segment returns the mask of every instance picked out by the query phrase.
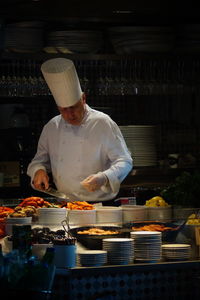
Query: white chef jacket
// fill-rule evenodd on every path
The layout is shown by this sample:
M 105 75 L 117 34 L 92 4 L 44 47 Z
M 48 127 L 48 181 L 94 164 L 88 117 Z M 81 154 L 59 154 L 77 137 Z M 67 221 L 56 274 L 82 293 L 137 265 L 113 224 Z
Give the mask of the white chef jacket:
M 34 174 L 37 170 L 42 169 L 52 173 L 54 182 L 58 190 L 66 194 L 74 200 L 95 201 L 101 201 L 113 199 L 119 191 L 120 184 L 132 169 L 132 158 L 119 128 L 115 122 L 105 113 L 95 110 L 86 105 L 86 112 L 81 125 L 77 126 L 72 125 L 67 122 L 59 115 L 53 118 L 45 125 L 39 138 L 37 152 L 28 167 L 27 173 L 33 181 Z M 108 178 L 108 184 L 95 192 L 89 192 L 79 183 L 89 176 L 102 171 Z

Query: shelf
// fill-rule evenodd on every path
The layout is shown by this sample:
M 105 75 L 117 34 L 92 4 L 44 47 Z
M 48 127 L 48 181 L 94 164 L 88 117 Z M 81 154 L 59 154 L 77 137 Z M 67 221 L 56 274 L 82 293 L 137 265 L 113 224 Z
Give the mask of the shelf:
M 144 53 L 136 52 L 130 55 L 121 55 L 113 53 L 109 53 L 89 54 L 73 53 L 75 54 L 53 53 L 48 53 L 42 52 L 30 53 L 6 52 L 2 51 L 4 52 L 1 52 L 0 57 L 3 60 L 32 60 L 41 61 L 46 60 L 51 58 L 62 57 L 70 59 L 75 61 L 76 60 L 109 60 L 107 61 L 114 60 L 128 60 L 143 59 L 150 60 L 154 59 L 157 60 L 168 59 L 173 60 L 182 59 L 190 61 L 196 59 L 200 59 L 200 54 L 196 53 L 177 53 L 173 52 L 159 53 L 151 52 L 153 53 Z
M 116 0 L 107 1 L 105 0 L 98 2 L 90 0 L 81 1 L 77 0 L 71 1 L 70 3 L 63 0 L 59 0 L 55 1 L 51 0 L 29 1 L 25 0 L 1 0 L 1 16 L 9 19 L 20 20 L 34 19 L 36 18 L 51 21 L 59 20 L 61 22 L 75 22 L 79 21 L 90 22 L 105 22 L 109 23 L 114 22 L 121 22 L 125 23 L 130 22 L 136 24 L 153 24 L 157 23 L 162 24 L 172 24 L 178 21 L 184 22 L 189 21 L 195 22 L 199 16 L 199 9 L 193 5 L 184 4 L 182 0 L 181 5 L 175 1 L 171 4 L 166 0 L 162 1 L 154 0 L 150 1 L 144 0 L 132 1 L 126 0 L 122 1 Z
M 167 186 L 175 181 L 176 177 L 180 176 L 184 171 L 191 172 L 192 172 L 197 169 L 195 168 L 189 168 L 185 169 L 181 168 L 171 169 L 160 169 L 156 167 L 142 167 L 144 168 L 137 169 L 133 169 L 132 173 L 125 178 L 121 185 L 121 189 L 127 189 L 142 188 L 146 189 L 163 187 Z

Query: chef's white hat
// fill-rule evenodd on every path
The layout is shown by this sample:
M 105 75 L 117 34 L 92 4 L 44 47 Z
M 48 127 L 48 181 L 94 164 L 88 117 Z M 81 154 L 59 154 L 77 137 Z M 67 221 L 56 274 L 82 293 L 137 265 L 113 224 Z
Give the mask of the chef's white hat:
M 63 58 L 55 58 L 46 61 L 42 64 L 41 69 L 42 73 L 49 88 L 55 100 L 57 105 L 61 107 L 67 107 L 72 106 L 78 102 L 82 96 L 82 92 L 79 80 L 74 64 L 71 60 Z

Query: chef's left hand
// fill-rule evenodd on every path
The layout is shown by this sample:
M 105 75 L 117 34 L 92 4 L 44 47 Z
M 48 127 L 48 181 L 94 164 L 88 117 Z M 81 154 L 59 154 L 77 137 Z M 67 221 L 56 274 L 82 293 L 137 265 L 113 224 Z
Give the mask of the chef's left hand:
M 90 175 L 90 176 L 85 179 L 81 182 L 81 184 L 84 188 L 90 192 L 93 192 L 100 189 L 103 185 L 106 185 L 107 181 L 108 180 L 106 175 L 104 173 L 100 172 L 99 173 Z

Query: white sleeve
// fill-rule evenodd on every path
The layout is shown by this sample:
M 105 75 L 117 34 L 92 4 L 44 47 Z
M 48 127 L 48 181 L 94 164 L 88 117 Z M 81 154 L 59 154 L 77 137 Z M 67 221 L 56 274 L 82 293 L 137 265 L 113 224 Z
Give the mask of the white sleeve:
M 110 167 L 106 170 L 102 172 L 107 176 L 109 182 L 110 183 L 105 186 L 101 187 L 103 191 L 108 192 L 109 188 L 113 193 L 118 192 L 121 183 L 128 174 L 132 169 L 133 165 L 133 161 L 130 153 L 127 147 L 124 139 L 119 128 L 116 124 L 117 123 L 113 123 L 112 125 L 111 123 L 111 129 L 110 133 L 107 137 L 107 140 L 105 144 L 105 150 L 108 156 L 108 158 L 110 162 Z
M 31 182 L 33 181 L 34 175 L 37 170 L 42 169 L 46 171 L 47 173 L 51 171 L 50 164 L 49 154 L 48 150 L 47 133 L 47 129 L 48 128 L 44 127 L 41 134 L 38 142 L 37 151 L 34 157 L 28 166 L 27 171 L 27 176 L 28 174 L 31 178 Z

